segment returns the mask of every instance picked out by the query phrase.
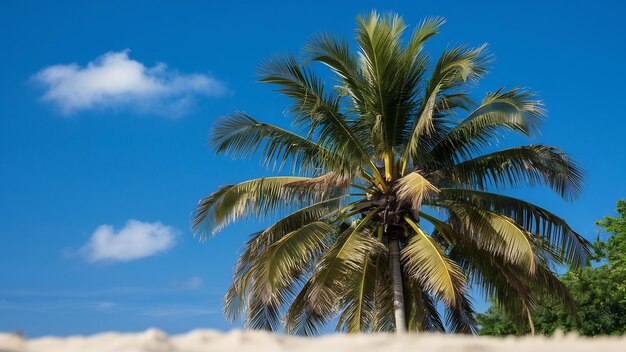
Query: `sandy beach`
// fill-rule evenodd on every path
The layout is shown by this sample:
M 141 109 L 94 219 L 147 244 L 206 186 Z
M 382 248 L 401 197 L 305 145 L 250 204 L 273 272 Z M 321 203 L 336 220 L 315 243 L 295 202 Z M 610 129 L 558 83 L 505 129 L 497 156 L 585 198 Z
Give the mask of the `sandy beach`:
M 248 351 L 263 352 L 286 351 L 308 352 L 331 351 L 354 352 L 381 351 L 390 352 L 416 350 L 423 352 L 477 352 L 481 351 L 532 352 L 546 351 L 555 352 L 586 352 L 590 351 L 607 352 L 622 352 L 626 350 L 626 337 L 606 337 L 586 338 L 573 335 L 563 335 L 547 338 L 542 336 L 518 338 L 498 338 L 435 334 L 412 334 L 400 337 L 392 335 L 330 335 L 314 338 L 306 338 L 237 330 L 226 333 L 210 330 L 195 330 L 185 334 L 169 336 L 158 329 L 150 329 L 140 333 L 122 333 L 108 332 L 89 336 L 45 337 L 27 340 L 18 335 L 4 333 L 0 334 L 0 352 L 197 352 L 213 352 Z

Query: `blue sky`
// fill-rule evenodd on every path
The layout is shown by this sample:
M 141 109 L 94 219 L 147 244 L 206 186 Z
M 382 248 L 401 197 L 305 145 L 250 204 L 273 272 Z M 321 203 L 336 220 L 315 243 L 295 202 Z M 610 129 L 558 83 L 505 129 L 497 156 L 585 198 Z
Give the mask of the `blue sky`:
M 104 330 L 135 331 L 155 326 L 174 333 L 200 327 L 227 329 L 239 326 L 225 323 L 220 307 L 239 248 L 249 234 L 262 226 L 254 221 L 229 227 L 213 240 L 200 245 L 189 232 L 190 214 L 198 199 L 218 186 L 267 174 L 256 161 L 232 161 L 214 155 L 207 145 L 208 132 L 215 118 L 239 109 L 268 122 L 286 125 L 282 113 L 287 101 L 254 80 L 259 62 L 276 53 L 297 52 L 314 31 L 325 30 L 353 38 L 354 17 L 372 9 L 397 11 L 413 26 L 426 16 L 445 16 L 448 21 L 442 33 L 427 45 L 434 55 L 450 44 L 480 45 L 486 41 L 495 58 L 490 74 L 476 88 L 476 96 L 503 86 L 525 86 L 541 94 L 550 113 L 541 136 L 529 142 L 559 145 L 586 169 L 586 184 L 582 198 L 570 205 L 544 189 L 513 192 L 563 216 L 571 225 L 590 240 L 599 235 L 593 221 L 614 211 L 616 200 L 626 197 L 626 117 L 621 104 L 625 95 L 626 29 L 622 18 L 626 8 L 619 1 L 563 2 L 401 1 L 308 1 L 305 9 L 296 2 L 239 2 L 159 1 L 53 2 L 5 1 L 0 6 L 0 71 L 0 239 L 0 331 L 20 330 L 28 335 L 88 333 Z

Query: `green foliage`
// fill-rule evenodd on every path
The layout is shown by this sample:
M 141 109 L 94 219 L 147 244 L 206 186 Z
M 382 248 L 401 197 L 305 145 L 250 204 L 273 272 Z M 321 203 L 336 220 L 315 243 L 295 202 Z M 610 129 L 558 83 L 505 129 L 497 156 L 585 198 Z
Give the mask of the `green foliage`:
M 438 33 L 445 21 L 440 18 L 426 19 L 409 35 L 408 26 L 398 15 L 372 13 L 357 19 L 356 42 L 353 46 L 327 33 L 316 34 L 305 46 L 304 61 L 290 55 L 272 58 L 261 66 L 260 81 L 271 85 L 292 102 L 285 114 L 291 128 L 270 125 L 242 112 L 224 116 L 215 123 L 210 142 L 219 154 L 235 157 L 260 157 L 263 165 L 277 172 L 285 166 L 298 175 L 266 177 L 225 186 L 199 201 L 191 227 L 202 239 L 243 218 L 280 219 L 249 238 L 235 268 L 233 282 L 223 302 L 228 320 L 242 319 L 250 329 L 283 330 L 289 333 L 312 335 L 334 317 L 338 317 L 338 330 L 350 332 L 393 330 L 475 332 L 476 322 L 467 287 L 477 284 L 515 319 L 527 319 L 538 297 L 549 296 L 572 305 L 569 294 L 550 268 L 554 265 L 582 266 L 587 260 L 591 245 L 553 213 L 523 200 L 492 193 L 511 187 L 545 186 L 569 201 L 580 194 L 583 172 L 558 148 L 536 144 L 494 152 L 495 142 L 511 132 L 534 137 L 544 116 L 543 104 L 533 93 L 517 89 L 496 89 L 476 105 L 468 93 L 487 72 L 490 57 L 484 45 L 474 48 L 452 46 L 432 61 L 423 48 L 427 41 Z M 329 68 L 334 79 L 328 85 L 314 69 L 316 63 Z M 435 231 L 428 234 L 422 221 L 434 225 Z
M 569 314 L 558 300 L 550 299 L 538 300 L 536 309 L 533 315 L 536 331 L 550 336 L 557 329 L 564 331 L 574 331 L 587 336 L 602 335 L 620 335 L 626 333 L 626 200 L 620 200 L 617 204 L 618 217 L 607 216 L 596 223 L 602 230 L 611 236 L 605 241 L 597 240 L 594 245 L 595 253 L 590 259 L 598 262 L 596 266 L 574 269 L 570 270 L 560 278 L 571 293 L 578 307 L 575 315 Z M 494 305 L 488 309 L 486 313 L 478 315 L 477 320 L 481 327 L 479 334 L 500 336 L 509 335 L 522 335 L 530 332 L 529 326 L 516 324 L 503 310 Z
M 611 266 L 615 268 L 626 268 L 626 200 L 620 200 L 617 204 L 618 217 L 605 216 L 603 220 L 598 221 L 595 223 L 608 233 L 612 235 L 606 242 L 598 242 L 595 246 L 596 253 L 602 258 L 606 258 Z

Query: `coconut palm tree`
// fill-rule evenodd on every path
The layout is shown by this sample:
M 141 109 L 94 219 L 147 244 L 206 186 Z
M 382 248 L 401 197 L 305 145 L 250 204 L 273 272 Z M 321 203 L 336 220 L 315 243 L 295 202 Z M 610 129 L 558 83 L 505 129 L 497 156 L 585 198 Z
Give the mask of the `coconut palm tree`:
M 473 286 L 521 322 L 532 324 L 533 303 L 544 294 L 557 297 L 573 309 L 572 299 L 553 271 L 554 265 L 582 266 L 589 252 L 589 243 L 558 216 L 532 203 L 497 193 L 506 188 L 545 186 L 570 201 L 581 191 L 581 170 L 558 148 L 542 145 L 529 145 L 498 150 L 497 139 L 510 132 L 534 136 L 544 115 L 543 104 L 531 93 L 522 89 L 497 89 L 475 104 L 468 92 L 474 82 L 484 76 L 489 59 L 484 46 L 476 48 L 454 47 L 445 50 L 433 65 L 422 48 L 426 40 L 439 32 L 443 18 L 426 19 L 408 36 L 406 23 L 398 16 L 373 13 L 357 19 L 356 50 L 345 41 L 324 33 L 314 36 L 305 47 L 305 64 L 291 56 L 277 57 L 262 64 L 260 81 L 275 85 L 293 103 L 285 114 L 293 126 L 287 129 L 261 122 L 246 113 L 236 113 L 217 120 L 210 140 L 218 153 L 236 157 L 262 156 L 263 163 L 275 170 L 290 170 L 295 176 L 264 177 L 222 187 L 198 203 L 192 227 L 202 238 L 220 231 L 224 226 L 246 217 L 280 219 L 249 239 L 234 271 L 234 280 L 225 297 L 225 315 L 230 319 L 242 318 L 248 328 L 274 330 L 284 328 L 287 333 L 314 335 L 328 321 L 338 317 L 337 329 L 350 332 L 369 331 L 431 331 L 474 332 L 475 324 L 469 288 Z M 322 63 L 336 79 L 330 87 L 306 63 Z

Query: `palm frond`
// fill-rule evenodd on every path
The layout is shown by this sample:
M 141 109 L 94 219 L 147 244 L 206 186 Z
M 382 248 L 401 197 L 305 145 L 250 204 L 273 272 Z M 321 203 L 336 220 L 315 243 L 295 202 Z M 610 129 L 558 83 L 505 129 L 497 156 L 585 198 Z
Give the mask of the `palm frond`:
M 529 145 L 521 147 L 506 149 L 477 157 L 443 169 L 456 184 L 470 186 L 483 190 L 493 187 L 502 188 L 507 186 L 514 187 L 544 185 L 552 189 L 566 200 L 572 200 L 580 195 L 582 187 L 582 170 L 565 154 L 558 148 L 541 145 Z
M 309 128 L 311 134 L 315 131 L 319 138 L 318 143 L 331 152 L 342 156 L 348 160 L 352 160 L 364 167 L 372 167 L 372 171 L 378 172 L 369 157 L 366 147 L 363 143 L 368 139 L 359 139 L 355 133 L 358 126 L 349 124 L 348 120 L 340 111 L 340 100 L 338 96 L 325 90 L 323 82 L 308 69 L 299 65 L 295 58 L 289 57 L 269 60 L 263 65 L 261 82 L 271 83 L 280 86 L 279 91 L 293 99 L 294 103 L 292 110 L 297 116 L 295 123 L 298 126 L 304 125 Z
M 437 198 L 439 202 L 463 202 L 478 208 L 494 212 L 509 217 L 523 228 L 546 241 L 557 250 L 557 258 L 564 263 L 577 267 L 585 264 L 591 252 L 591 245 L 586 239 L 576 232 L 561 218 L 545 209 L 522 200 L 498 194 L 482 191 L 463 189 L 442 189 Z
M 343 84 L 341 87 L 343 92 L 350 97 L 355 106 L 363 107 L 363 98 L 361 90 L 363 86 L 363 78 L 359 69 L 357 61 L 354 55 L 351 51 L 348 43 L 329 34 L 325 33 L 320 33 L 316 35 L 305 45 L 304 50 L 310 55 L 312 60 L 322 63 L 329 67 L 339 78 Z
M 477 330 L 477 324 L 475 318 L 475 312 L 469 297 L 465 293 L 458 296 L 456 304 L 446 307 L 446 324 L 451 332 L 459 334 L 475 334 Z
M 538 266 L 536 274 L 533 278 L 533 280 L 529 280 L 530 284 L 534 286 L 540 298 L 551 297 L 559 301 L 565 309 L 568 312 L 573 315 L 577 312 L 577 304 L 568 288 L 559 278 L 555 272 L 550 269 L 546 264 Z
M 257 293 L 253 293 L 249 299 L 247 310 L 247 317 L 245 321 L 246 328 L 254 330 L 279 331 L 281 327 L 281 318 L 280 307 L 277 302 L 267 302 Z
M 275 210 L 284 209 L 297 205 L 303 206 L 321 200 L 313 188 L 295 190 L 287 186 L 292 183 L 311 179 L 306 177 L 283 176 L 267 177 L 247 181 L 234 185 L 224 186 L 209 196 L 201 200 L 196 208 L 192 225 L 192 230 L 203 238 L 209 233 L 214 234 L 230 223 L 238 220 L 247 215 L 261 216 Z
M 422 149 L 423 140 L 433 133 L 434 122 L 437 104 L 439 95 L 449 90 L 453 90 L 458 87 L 460 83 L 475 80 L 485 74 L 486 70 L 485 65 L 488 63 L 489 59 L 485 52 L 485 46 L 474 49 L 467 49 L 460 47 L 445 51 L 437 63 L 433 71 L 417 114 L 410 129 L 409 138 L 402 153 L 402 159 L 404 163 L 402 169 L 404 170 L 409 160 L 413 160 L 420 157 L 419 153 Z
M 445 328 L 437 308 L 436 300 L 430 295 L 424 291 L 420 283 L 407 273 L 403 281 L 405 284 L 405 310 L 407 313 L 407 327 L 409 331 L 421 332 L 425 331 L 434 332 L 445 332 Z
M 251 289 L 253 278 L 253 271 L 251 270 L 254 264 L 253 260 L 245 256 L 241 256 L 235 265 L 232 283 L 223 299 L 224 309 L 224 314 L 227 321 L 234 322 L 240 319 L 245 319 L 251 298 Z M 253 239 L 260 234 L 260 232 L 252 235 Z
M 235 186 L 233 185 L 227 185 L 220 188 L 208 196 L 201 199 L 195 209 L 191 227 L 195 235 L 199 234 L 201 241 L 205 239 L 207 233 L 213 233 L 210 222 L 214 216 L 214 208 L 220 201 L 223 196 Z
M 384 249 L 384 246 L 364 230 L 373 216 L 377 214 L 381 207 L 376 210 L 372 211 L 363 219 L 359 221 L 356 225 L 351 227 L 339 234 L 335 242 L 318 261 L 311 278 L 312 284 L 309 296 L 313 309 L 323 311 L 329 307 L 336 307 L 340 299 L 345 288 L 348 274 L 357 270 L 366 256 Z
M 289 131 L 270 124 L 260 122 L 245 113 L 237 113 L 220 118 L 215 124 L 210 139 L 210 144 L 214 146 L 218 154 L 222 153 L 234 157 L 249 158 L 262 148 L 263 164 L 278 169 L 282 168 L 289 160 L 292 164 L 292 169 L 314 170 L 320 168 L 332 169 L 336 168 L 341 169 L 348 161 L 308 138 L 301 136 Z
M 244 252 L 241 255 L 235 269 L 235 283 L 239 282 L 243 282 L 243 278 L 255 264 L 258 259 L 268 248 L 288 234 L 300 229 L 304 226 L 320 220 L 329 221 L 332 216 L 338 212 L 341 202 L 346 196 L 341 196 L 329 199 L 298 210 L 288 215 L 262 231 L 253 234 L 251 238 L 246 244 Z M 232 304 L 236 307 L 237 301 Z
M 429 199 L 440 190 L 432 184 L 423 176 L 418 172 L 413 172 L 399 179 L 396 184 L 395 189 L 398 199 L 401 201 L 412 205 L 412 208 L 417 210 L 420 209 L 423 199 Z
M 389 270 L 389 264 L 387 259 L 387 253 L 383 253 L 375 258 L 375 267 L 376 271 L 374 293 L 372 301 L 372 315 L 370 325 L 370 332 L 391 332 L 395 327 L 395 323 L 392 318 L 394 314 L 393 309 L 393 296 L 392 291 L 388 288 L 392 287 L 392 282 Z
M 248 242 L 235 267 L 233 283 L 228 290 L 224 300 L 224 308 L 226 316 L 229 321 L 235 321 L 242 318 L 247 308 L 247 301 L 250 288 L 254 282 L 253 274 L 258 276 L 258 269 L 256 272 L 251 268 L 258 267 L 259 259 L 270 247 L 287 235 L 294 232 L 303 227 L 319 220 L 330 216 L 338 211 L 341 201 L 347 196 L 339 196 L 341 197 L 332 198 L 295 211 L 264 230 L 254 234 Z M 272 298 L 269 294 L 267 297 Z
M 547 287 L 555 287 L 553 281 L 549 285 L 537 284 L 536 276 L 549 276 L 545 272 L 550 270 L 543 266 L 541 262 L 537 261 L 533 275 L 526 268 L 514 265 L 505 257 L 484 248 L 469 236 L 462 235 L 449 225 L 427 214 L 421 213 L 421 217 L 432 223 L 438 231 L 442 232 L 443 236 L 449 240 L 452 246 L 449 252 L 450 257 L 462 266 L 472 284 L 480 288 L 485 298 L 495 300 L 496 304 L 505 310 L 521 324 L 526 321 L 528 308 L 532 306 L 535 299 L 532 287 L 537 287 L 540 291 L 545 292 Z M 466 323 L 458 327 L 467 332 L 474 322 L 462 311 L 448 312 L 448 319 L 454 318 L 458 321 Z M 557 288 L 557 292 L 570 296 Z
M 431 237 L 427 235 L 408 217 L 403 218 L 415 232 L 414 236 L 410 237 L 407 246 L 403 249 L 401 254 L 403 262 L 409 275 L 413 276 L 422 286 L 425 290 L 430 292 L 449 305 L 455 305 L 460 294 L 465 288 L 465 278 L 459 266 L 448 258 L 440 247 Z
M 256 247 L 262 244 L 269 246 L 287 234 L 313 222 L 330 217 L 339 211 L 343 200 L 348 196 L 346 195 L 340 196 L 328 199 L 297 210 L 281 219 L 264 230 L 255 240 Z
M 349 188 L 351 184 L 351 178 L 348 174 L 339 173 L 331 171 L 319 176 L 293 182 L 286 185 L 286 188 L 299 192 L 301 191 L 310 192 L 314 192 L 322 197 L 333 196 Z
M 347 289 L 341 300 L 343 310 L 339 317 L 337 328 L 338 331 L 342 330 L 351 333 L 356 333 L 368 331 L 373 320 L 373 308 L 377 269 L 375 265 L 375 259 L 367 255 L 365 255 L 357 270 L 348 275 Z
M 482 103 L 463 120 L 450 131 L 434 146 L 431 152 L 439 162 L 443 158 L 455 161 L 467 159 L 501 135 L 501 131 L 512 130 L 529 136 L 537 131 L 545 113 L 542 102 L 536 99 L 533 94 L 519 89 L 513 89 L 507 91 L 499 90 L 494 93 L 487 94 Z
M 255 261 L 255 285 L 266 301 L 270 301 L 281 297 L 275 297 L 284 294 L 284 290 L 289 287 L 296 277 L 310 265 L 311 261 L 327 248 L 328 239 L 335 231 L 334 227 L 324 222 L 318 221 L 307 224 L 283 236 L 265 249 Z
M 462 233 L 474 239 L 479 246 L 493 253 L 499 254 L 503 256 L 509 261 L 526 269 L 529 273 L 533 273 L 535 269 L 535 247 L 533 243 L 532 235 L 523 229 L 510 218 L 481 208 L 477 208 L 460 202 L 449 202 L 444 206 L 454 215 L 456 219 L 454 223 Z
M 406 50 L 406 54 L 412 57 L 416 57 L 421 51 L 424 44 L 427 40 L 433 36 L 438 34 L 440 27 L 444 25 L 446 21 L 443 17 L 430 17 L 423 20 L 413 32 L 407 46 Z
M 362 89 L 364 100 L 362 108 L 359 112 L 373 131 L 373 135 L 378 137 L 374 142 L 379 141 L 376 146 L 376 150 L 386 154 L 387 170 L 387 179 L 391 178 L 391 153 L 398 141 L 403 139 L 402 135 L 407 121 L 406 116 L 412 112 L 415 106 L 414 100 L 424 68 L 423 60 L 406 53 L 401 39 L 407 26 L 400 17 L 392 15 L 381 16 L 373 11 L 368 17 L 358 17 L 357 40 L 359 47 L 359 58 L 360 70 L 367 84 L 363 85 L 366 89 Z
M 525 318 L 525 307 L 532 306 L 534 298 L 530 285 L 534 276 L 543 269 L 540 264 L 536 266 L 536 273 L 531 275 L 527 269 L 516 265 L 502 255 L 495 253 L 484 248 L 471 237 L 461 234 L 449 224 L 425 213 L 420 213 L 421 217 L 434 225 L 436 229 L 451 245 L 448 251 L 450 257 L 462 267 L 472 285 L 480 289 L 485 298 L 495 300 L 496 304 L 513 316 L 520 318 L 520 324 Z M 455 319 L 460 325 L 456 328 L 466 332 L 471 328 L 472 320 L 457 307 L 456 311 L 450 310 L 446 313 L 448 319 Z
M 311 282 L 307 281 L 294 299 L 286 313 L 284 318 L 285 332 L 296 335 L 305 336 L 311 336 L 318 335 L 321 329 L 331 317 L 335 311 L 329 310 L 320 312 L 313 309 L 312 308 L 308 299 Z

